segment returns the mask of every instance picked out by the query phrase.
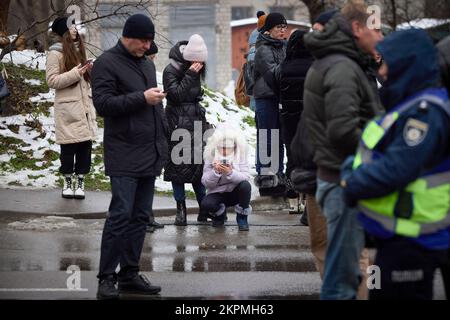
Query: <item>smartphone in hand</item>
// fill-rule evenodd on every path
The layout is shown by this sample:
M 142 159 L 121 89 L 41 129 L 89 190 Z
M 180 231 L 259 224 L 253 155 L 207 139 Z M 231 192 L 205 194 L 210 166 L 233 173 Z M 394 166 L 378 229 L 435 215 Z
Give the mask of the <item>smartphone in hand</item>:
M 93 62 L 95 60 L 91 59 L 88 59 L 79 67 L 82 68 L 88 64 Z

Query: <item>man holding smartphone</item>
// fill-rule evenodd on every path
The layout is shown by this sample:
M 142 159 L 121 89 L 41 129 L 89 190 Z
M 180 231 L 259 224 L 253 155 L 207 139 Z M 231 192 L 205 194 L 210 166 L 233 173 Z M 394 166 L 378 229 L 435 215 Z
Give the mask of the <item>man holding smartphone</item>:
M 152 208 L 155 179 L 161 172 L 168 159 L 168 147 L 166 138 L 167 126 L 161 102 L 166 96 L 157 86 L 155 66 L 144 55 L 151 45 L 155 32 L 154 25 L 148 16 L 137 14 L 132 16 L 126 21 L 121 38 L 116 46 L 105 52 L 95 62 L 92 72 L 93 100 L 97 113 L 105 119 L 104 148 L 105 174 L 110 176 L 112 197 L 102 236 L 98 291 L 96 296 L 100 299 L 114 299 L 119 297 L 119 293 L 127 293 L 149 295 L 156 294 L 162 289 L 158 286 L 153 286 L 145 276 L 139 274 L 139 261 Z M 120 271 L 117 275 L 115 271 L 120 263 Z

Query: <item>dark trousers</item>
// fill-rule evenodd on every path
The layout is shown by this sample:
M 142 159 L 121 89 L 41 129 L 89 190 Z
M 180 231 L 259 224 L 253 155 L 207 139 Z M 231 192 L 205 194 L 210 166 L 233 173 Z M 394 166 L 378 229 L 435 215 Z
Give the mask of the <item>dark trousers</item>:
M 293 158 L 290 146 L 293 139 L 296 133 L 297 127 L 300 121 L 300 117 L 301 113 L 299 112 L 282 112 L 280 115 L 280 123 L 283 143 L 284 143 L 286 149 L 287 159 L 286 171 L 286 175 L 289 179 L 291 173 L 295 167 L 295 162 Z
M 185 188 L 185 184 L 183 183 L 178 183 L 172 182 L 173 191 L 174 199 L 178 202 L 183 201 L 186 199 Z M 196 196 L 197 201 L 200 205 L 206 193 L 206 189 L 204 185 L 200 182 L 196 183 L 192 183 L 193 188 Z
M 280 129 L 279 110 L 278 99 L 256 99 L 256 109 L 255 116 L 257 128 L 258 129 L 257 136 L 256 170 L 259 175 L 264 173 L 260 172 L 262 168 L 271 168 L 271 162 L 268 164 L 261 164 L 260 151 L 263 150 L 262 140 L 260 143 L 259 134 L 261 129 L 266 129 L 267 134 L 266 147 L 265 152 L 261 151 L 261 155 L 264 157 L 270 157 L 271 160 L 276 157 L 278 158 L 278 167 L 274 168 L 273 173 L 283 173 L 284 167 L 284 147 L 282 140 Z M 278 130 L 279 138 L 277 141 L 272 141 L 271 136 L 273 130 Z M 276 154 L 272 155 L 271 152 L 271 145 L 274 144 Z
M 447 258 L 447 250 L 429 250 L 403 237 L 396 237 L 386 240 L 376 240 L 377 253 L 375 263 L 380 268 L 381 274 L 381 289 L 373 289 L 369 291 L 370 300 L 392 300 L 396 299 L 415 300 L 432 300 L 433 296 L 433 280 L 436 269 L 444 264 Z
M 441 267 L 440 267 L 444 283 L 445 293 L 446 291 L 446 296 L 447 300 L 450 300 L 450 248 L 447 252 L 447 259 Z
M 218 193 L 214 193 L 206 195 L 202 202 L 201 206 L 203 210 L 213 213 L 218 211 L 220 208 L 220 204 L 223 203 L 226 207 L 233 206 L 238 204 L 244 209 L 248 208 L 250 203 L 251 193 L 251 184 L 247 181 L 242 181 L 234 190 L 230 192 Z
M 65 174 L 73 174 L 75 171 L 75 174 L 80 175 L 88 174 L 90 172 L 91 162 L 92 141 L 84 141 L 84 142 L 69 144 L 61 144 L 60 162 L 61 161 L 60 173 Z
M 111 177 L 111 181 L 112 197 L 102 236 L 100 264 L 98 278 L 101 279 L 109 275 L 116 275 L 115 271 L 120 262 L 120 271 L 118 275 L 119 281 L 131 278 L 139 272 L 139 262 L 146 232 L 146 227 L 149 222 L 149 215 L 152 211 L 153 198 L 154 194 L 155 177 L 131 178 L 133 177 Z

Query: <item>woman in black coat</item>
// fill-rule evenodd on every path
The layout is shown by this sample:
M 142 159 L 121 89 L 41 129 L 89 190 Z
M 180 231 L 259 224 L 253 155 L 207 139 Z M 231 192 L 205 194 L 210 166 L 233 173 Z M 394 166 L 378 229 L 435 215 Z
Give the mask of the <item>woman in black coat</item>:
M 304 85 L 307 73 L 313 62 L 313 57 L 306 48 L 303 42 L 303 37 L 306 33 L 305 31 L 297 30 L 292 33 L 289 39 L 286 52 L 286 57 L 280 67 L 280 103 L 282 107 L 280 111 L 281 133 L 283 141 L 286 147 L 288 162 L 287 161 L 286 176 L 289 178 L 292 171 L 296 166 L 295 162 L 293 158 L 290 146 L 293 139 L 296 133 L 303 109 L 303 97 Z
M 207 48 L 202 38 L 198 35 L 193 35 L 189 41 L 182 41 L 176 44 L 169 53 L 170 63 L 163 72 L 163 81 L 164 89 L 167 94 L 166 116 L 169 124 L 169 150 L 171 158 L 164 171 L 164 180 L 172 182 L 174 197 L 177 203 L 177 213 L 174 225 L 183 226 L 187 225 L 185 197 L 185 183 L 191 183 L 194 189 L 199 206 L 206 192 L 205 188 L 201 182 L 203 168 L 202 155 L 203 144 L 194 144 L 194 128 L 200 128 L 202 136 L 206 128 L 205 112 L 199 103 L 202 99 L 203 92 L 201 87 L 201 83 L 205 76 L 205 62 L 207 58 Z M 172 156 L 174 147 L 183 142 L 190 144 L 190 156 L 176 150 Z M 190 135 L 190 141 L 186 142 L 178 135 L 174 135 L 175 141 L 171 141 L 172 133 L 177 129 L 183 129 L 180 133 L 188 131 Z M 207 222 L 207 213 L 200 212 L 197 221 Z M 199 155 L 194 158 L 194 154 Z

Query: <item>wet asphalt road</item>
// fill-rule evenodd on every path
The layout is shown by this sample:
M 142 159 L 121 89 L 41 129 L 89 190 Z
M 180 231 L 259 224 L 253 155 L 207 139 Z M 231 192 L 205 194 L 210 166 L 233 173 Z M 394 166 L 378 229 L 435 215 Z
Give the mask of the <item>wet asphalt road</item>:
M 172 225 L 174 217 L 167 217 L 156 219 L 166 225 L 164 229 L 147 234 L 141 259 L 141 271 L 147 275 L 153 283 L 162 286 L 161 295 L 145 299 L 317 299 L 320 291 L 320 278 L 315 268 L 309 246 L 309 229 L 299 225 L 299 216 L 279 213 L 259 213 L 252 216 L 250 232 L 239 232 L 235 222 L 235 215 L 230 213 L 226 228 L 216 229 L 208 225 L 197 225 L 194 214 L 189 216 L 190 225 L 186 227 L 176 227 Z M 59 217 L 41 218 L 28 218 L 24 216 L 1 216 L 0 221 L 0 299 L 95 299 L 101 235 L 104 220 L 88 220 Z M 80 268 L 80 290 L 67 290 L 67 280 L 72 274 L 65 271 L 74 264 Z M 435 283 L 435 299 L 445 299 L 441 278 L 438 273 Z M 124 296 L 123 299 L 136 299 L 136 296 Z
M 141 269 L 153 283 L 163 286 L 160 298 L 216 299 L 282 298 L 303 299 L 317 299 L 320 288 L 320 280 L 315 268 L 309 248 L 308 228 L 299 225 L 299 215 L 264 213 L 251 216 L 251 232 L 239 232 L 234 220 L 235 214 L 229 214 L 229 221 L 224 229 L 215 229 L 210 226 L 196 224 L 195 215 L 189 216 L 192 224 L 187 227 L 176 227 L 172 225 L 174 217 L 158 218 L 159 222 L 166 224 L 164 229 L 147 234 L 141 259 Z M 0 299 L 94 299 L 97 285 L 96 276 L 98 268 L 101 236 L 104 220 L 76 220 L 68 218 L 47 218 L 29 219 L 21 216 L 19 220 L 13 217 L 0 217 Z M 80 267 L 81 291 L 67 291 L 66 282 L 69 276 L 66 271 L 72 264 Z

